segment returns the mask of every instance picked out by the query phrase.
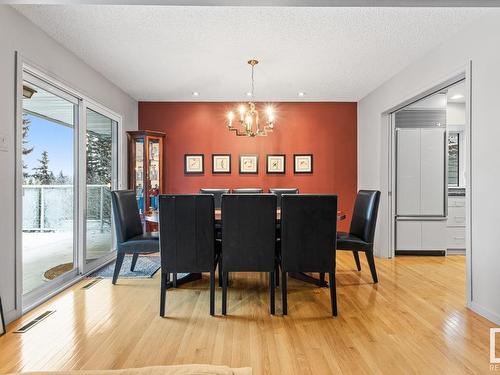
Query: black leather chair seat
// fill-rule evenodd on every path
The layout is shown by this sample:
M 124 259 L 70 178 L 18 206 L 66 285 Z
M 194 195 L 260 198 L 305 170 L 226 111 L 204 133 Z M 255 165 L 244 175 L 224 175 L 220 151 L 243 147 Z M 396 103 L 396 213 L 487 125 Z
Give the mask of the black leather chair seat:
M 338 249 L 349 250 L 359 250 L 359 248 L 365 246 L 371 245 L 367 243 L 358 237 L 352 234 L 345 232 L 337 232 L 337 247 Z
M 142 252 L 157 252 L 159 249 L 159 237 L 157 233 L 152 233 L 148 232 L 143 234 L 132 237 L 127 242 L 122 244 L 121 247 L 125 251 L 129 249 L 135 253 Z

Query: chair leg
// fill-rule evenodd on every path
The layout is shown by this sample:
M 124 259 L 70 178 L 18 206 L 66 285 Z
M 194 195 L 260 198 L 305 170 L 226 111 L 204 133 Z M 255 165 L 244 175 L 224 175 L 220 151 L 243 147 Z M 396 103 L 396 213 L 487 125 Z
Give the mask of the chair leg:
M 269 278 L 270 298 L 270 311 L 272 315 L 275 315 L 275 287 L 276 283 L 275 278 L 275 273 L 274 271 L 269 273 Z
M 375 263 L 374 258 L 373 251 L 368 251 L 365 253 L 370 269 L 371 273 L 374 283 L 378 283 L 378 279 L 376 271 Z
M 325 286 L 325 274 L 324 272 L 320 272 L 319 275 L 319 276 L 321 287 Z
M 215 271 L 214 269 L 211 273 L 210 271 L 210 315 L 215 315 Z
M 124 259 L 125 255 L 125 253 L 118 253 L 117 255 L 114 272 L 113 275 L 112 284 L 116 284 Z
M 219 279 L 218 281 L 219 287 L 222 287 L 223 280 L 223 276 L 221 264 L 219 261 L 218 270 L 218 279 Z
M 175 288 L 177 288 L 177 273 L 173 273 L 172 276 L 172 286 Z
M 281 276 L 282 280 L 281 284 L 282 302 L 282 311 L 283 315 L 287 315 L 287 274 L 286 272 L 282 270 Z
M 226 315 L 227 309 L 227 290 L 228 276 L 228 272 L 224 272 L 223 270 L 222 287 L 222 314 L 225 315 Z
M 333 316 L 337 316 L 337 306 L 336 291 L 336 287 L 335 274 L 333 273 L 329 273 L 329 278 L 330 294 L 331 300 L 332 314 Z
M 278 287 L 279 287 L 280 281 L 280 274 L 279 263 L 277 263 L 275 269 L 275 286 Z
M 359 256 L 359 252 L 357 251 L 353 251 L 353 254 L 357 268 L 358 271 L 361 271 L 361 266 Z
M 162 271 L 161 276 L 161 285 L 160 306 L 160 315 L 161 317 L 165 317 L 166 299 L 166 294 L 167 290 L 166 286 L 169 280 L 169 278 L 168 273 Z
M 132 259 L 130 271 L 134 272 L 136 265 L 139 255 L 138 253 L 134 254 L 133 253 L 133 257 Z

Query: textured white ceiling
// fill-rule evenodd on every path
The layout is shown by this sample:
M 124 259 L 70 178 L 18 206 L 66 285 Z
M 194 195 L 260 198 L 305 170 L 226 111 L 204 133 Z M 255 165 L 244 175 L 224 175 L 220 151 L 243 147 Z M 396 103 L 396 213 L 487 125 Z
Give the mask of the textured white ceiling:
M 486 13 L 498 11 L 472 8 L 390 8 L 192 7 L 86 5 L 15 5 L 18 10 L 53 37 L 137 100 L 186 101 L 199 101 L 242 100 L 249 89 L 250 71 L 246 61 L 250 58 L 257 58 L 255 95 L 257 100 L 288 101 L 328 101 L 332 100 L 357 101 L 416 59 L 444 41 L 457 31 Z M 299 90 L 307 94 L 303 97 L 296 96 Z M 196 97 L 192 97 L 193 90 L 201 94 Z

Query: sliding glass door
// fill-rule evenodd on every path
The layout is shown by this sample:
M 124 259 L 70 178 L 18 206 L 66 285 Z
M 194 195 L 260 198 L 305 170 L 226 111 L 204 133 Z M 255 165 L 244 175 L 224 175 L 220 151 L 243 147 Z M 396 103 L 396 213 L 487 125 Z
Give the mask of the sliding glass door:
M 76 276 L 77 260 L 76 213 L 75 206 L 76 180 L 75 157 L 76 149 L 75 144 L 78 113 L 78 100 L 63 92 L 31 76 L 27 76 L 23 82 L 22 117 L 22 224 L 23 292 L 25 296 L 47 288 L 52 282 L 64 278 L 70 278 Z
M 113 248 L 114 234 L 112 228 L 111 189 L 116 189 L 117 164 L 116 151 L 118 122 L 95 109 L 86 108 L 86 163 L 85 167 L 86 173 L 86 228 L 85 265 L 85 269 L 89 269 L 104 260 L 108 259 Z
M 116 189 L 118 180 L 118 137 L 119 117 L 96 104 L 64 89 L 47 79 L 23 70 L 22 93 L 22 117 L 19 121 L 18 172 L 23 181 L 18 188 L 22 228 L 18 230 L 18 239 L 22 262 L 22 296 L 23 308 L 32 306 L 80 275 L 98 267 L 114 257 L 114 234 L 111 207 L 111 190 Z

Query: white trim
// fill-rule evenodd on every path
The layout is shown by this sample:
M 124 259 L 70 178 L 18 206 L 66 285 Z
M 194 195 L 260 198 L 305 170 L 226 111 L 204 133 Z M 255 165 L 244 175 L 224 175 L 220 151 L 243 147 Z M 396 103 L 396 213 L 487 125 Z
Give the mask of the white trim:
M 487 319 L 493 323 L 497 325 L 500 325 L 500 315 L 497 314 L 489 310 L 474 302 L 470 302 L 467 307 L 475 313 L 476 313 Z
M 390 188 L 391 193 L 389 197 L 389 226 L 389 237 L 388 241 L 389 247 L 388 252 L 391 258 L 395 256 L 396 240 L 395 242 L 396 234 L 396 222 L 394 219 L 396 215 L 396 179 L 393 177 L 396 176 L 396 165 L 395 161 L 396 157 L 396 145 L 395 138 L 396 140 L 395 127 L 395 114 L 394 112 L 388 115 L 388 119 L 387 124 L 389 128 L 388 135 L 389 133 L 389 153 L 388 158 L 389 162 L 388 185 Z
M 465 165 L 466 173 L 465 195 L 466 223 L 465 255 L 466 257 L 466 300 L 467 306 L 471 306 L 473 298 L 472 277 L 473 248 L 472 243 L 472 234 L 473 230 L 472 215 L 472 181 L 473 177 L 472 170 L 472 129 L 473 125 L 472 116 L 472 86 L 473 82 L 472 69 L 472 61 L 469 61 L 465 71 L 466 80 L 465 103 L 466 120 L 465 125 L 465 137 L 466 161 Z M 498 319 L 496 323 L 500 322 Z
M 15 226 L 14 230 L 15 252 L 15 308 L 12 319 L 19 318 L 22 314 L 23 279 L 22 272 L 22 195 L 17 187 L 22 186 L 23 179 L 22 146 L 22 109 L 23 87 L 23 68 L 22 58 L 16 50 L 15 57 L 16 65 L 15 78 L 16 76 L 15 98 L 15 163 L 14 167 L 15 173 L 14 188 L 15 210 Z

